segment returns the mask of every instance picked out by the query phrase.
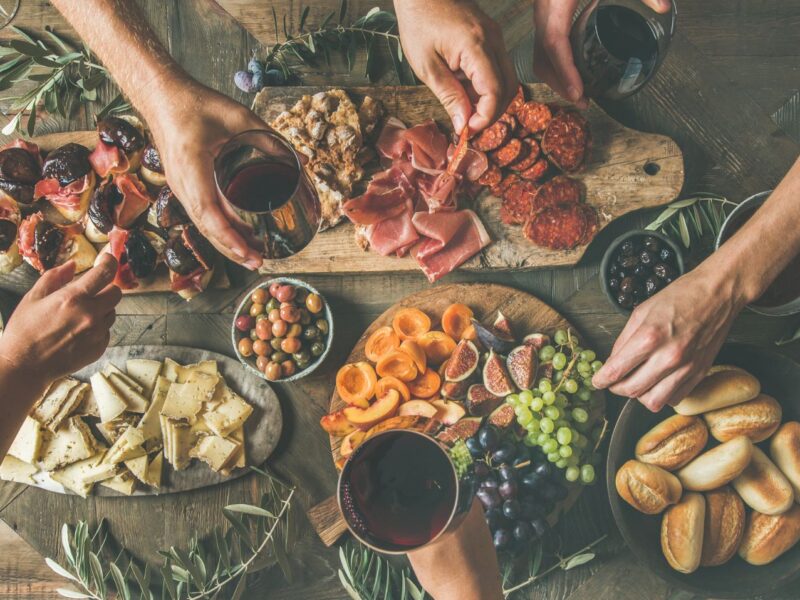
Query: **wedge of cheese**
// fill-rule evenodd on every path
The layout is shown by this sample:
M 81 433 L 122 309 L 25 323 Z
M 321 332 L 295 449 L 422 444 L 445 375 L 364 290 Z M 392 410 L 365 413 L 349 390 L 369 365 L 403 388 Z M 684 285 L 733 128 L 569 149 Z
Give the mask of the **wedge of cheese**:
M 78 417 L 71 417 L 64 422 L 55 433 L 48 430 L 44 430 L 40 454 L 41 458 L 38 466 L 45 471 L 54 471 L 60 468 L 91 457 L 96 453 L 96 442 L 87 425 Z
M 191 457 L 189 453 L 194 444 L 195 436 L 192 432 L 189 424 L 184 421 L 169 418 L 162 415 L 162 431 L 164 439 L 164 455 L 169 463 L 177 470 L 185 469 L 191 461 Z
M 73 411 L 70 416 L 85 416 L 100 417 L 99 407 L 92 388 L 89 385 L 88 388 L 84 394 L 81 402 Z
M 107 464 L 102 461 L 104 453 L 101 452 L 87 459 L 79 461 L 61 469 L 49 473 L 50 477 L 68 489 L 85 498 L 96 482 L 105 480 L 115 476 L 119 470 L 118 466 L 113 464 Z
M 121 370 L 112 363 L 106 363 L 102 370 L 103 373 L 110 381 L 111 375 L 115 375 L 124 381 L 131 388 L 136 390 L 141 395 L 144 389 L 143 386 L 129 376 L 126 372 Z
M 240 446 L 237 442 L 214 435 L 201 437 L 195 447 L 191 450 L 190 455 L 205 462 L 215 471 L 219 472 L 229 465 L 236 457 L 236 453 Z
M 114 372 L 106 378 L 111 386 L 115 389 L 125 402 L 127 411 L 137 413 L 145 413 L 150 402 L 135 388 L 130 386 L 127 381 Z
M 58 380 L 53 384 L 45 395 L 34 407 L 31 415 L 50 431 L 56 431 L 64 420 L 68 417 L 81 402 L 88 386 L 72 378 L 68 377 Z
M 173 382 L 178 383 L 185 383 L 193 372 L 201 372 L 210 375 L 218 375 L 218 369 L 216 361 L 210 360 L 202 361 L 198 363 L 184 366 L 168 358 L 165 360 L 161 370 L 161 375 Z
M 143 483 L 146 483 L 149 462 L 147 454 L 142 454 L 141 456 L 124 461 L 125 466 L 137 479 Z
M 108 444 L 113 445 L 122 434 L 129 426 L 134 425 L 139 419 L 138 415 L 130 413 L 125 413 L 110 421 L 103 423 L 99 423 L 95 426 Z
M 124 470 L 112 478 L 99 482 L 101 486 L 111 489 L 128 496 L 132 495 L 136 487 L 136 479 L 129 471 Z
M 242 426 L 254 409 L 238 395 L 226 386 L 222 386 L 222 391 L 214 396 L 218 401 L 215 406 L 209 406 L 207 411 L 203 415 L 203 419 L 214 433 L 221 437 L 225 437 Z
M 39 458 L 42 442 L 42 427 L 38 421 L 30 417 L 26 417 L 13 442 L 7 453 L 12 456 L 24 462 L 34 465 Z
M 166 378 L 158 374 L 153 388 L 149 407 L 141 419 L 138 425 L 143 434 L 146 441 L 157 440 L 162 440 L 162 434 L 159 416 L 172 383 Z
M 127 404 L 116 389 L 111 385 L 106 377 L 102 373 L 98 372 L 91 376 L 90 380 L 92 388 L 98 407 L 101 422 L 104 423 L 111 421 L 127 410 Z
M 130 359 L 126 361 L 126 370 L 128 376 L 143 388 L 142 394 L 146 397 L 151 398 L 162 368 L 162 363 L 158 361 L 143 359 Z
M 229 439 L 239 444 L 239 448 L 238 449 L 232 458 L 230 463 L 224 468 L 220 470 L 220 473 L 226 477 L 230 475 L 234 468 L 244 468 L 246 464 L 245 435 L 243 427 L 238 429 L 230 434 Z
M 32 476 L 38 472 L 37 467 L 28 463 L 22 461 L 10 455 L 6 455 L 0 464 L 0 479 L 7 481 L 26 484 L 34 484 Z
M 153 457 L 148 466 L 145 482 L 149 486 L 157 489 L 160 488 L 162 478 L 163 462 L 163 454 L 160 452 Z
M 184 383 L 173 383 L 168 391 L 160 414 L 171 419 L 184 420 L 191 424 L 196 421 L 204 403 L 213 396 L 219 380 L 218 376 L 194 371 Z
M 141 456 L 146 453 L 143 447 L 144 438 L 141 432 L 137 427 L 129 426 L 120 436 L 108 451 L 103 459 L 106 464 L 117 464 L 121 462 Z

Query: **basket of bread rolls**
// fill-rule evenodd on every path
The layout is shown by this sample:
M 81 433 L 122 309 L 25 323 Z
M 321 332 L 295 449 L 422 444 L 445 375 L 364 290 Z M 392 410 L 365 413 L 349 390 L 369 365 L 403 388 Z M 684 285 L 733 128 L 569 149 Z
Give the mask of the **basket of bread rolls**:
M 666 580 L 696 593 L 719 598 L 751 598 L 788 585 L 800 575 L 800 366 L 782 355 L 749 345 L 727 344 L 703 380 L 680 402 L 654 415 L 635 400 L 628 400 L 613 431 L 609 453 L 607 479 L 612 510 L 621 532 L 632 551 Z

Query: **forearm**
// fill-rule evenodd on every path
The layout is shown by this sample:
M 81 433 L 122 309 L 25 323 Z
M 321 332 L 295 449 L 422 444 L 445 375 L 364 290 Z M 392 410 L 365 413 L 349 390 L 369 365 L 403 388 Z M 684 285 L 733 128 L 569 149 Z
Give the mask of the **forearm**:
M 147 117 L 147 113 L 154 108 L 154 99 L 159 98 L 162 103 L 170 96 L 177 86 L 192 80 L 172 58 L 156 37 L 133 0 L 51 0 L 52 4 L 57 8 L 99 58 L 132 104 Z
M 719 278 L 725 292 L 741 307 L 758 299 L 774 280 L 800 251 L 800 158 L 790 170 L 761 208 L 725 244 L 697 268 L 712 278 Z
M 14 365 L 0 356 L 0 410 L 3 416 L 0 420 L 0 462 L 2 460 L 14 439 L 26 416 L 34 404 L 44 392 L 48 383 L 35 377 L 23 376 L 18 372 Z

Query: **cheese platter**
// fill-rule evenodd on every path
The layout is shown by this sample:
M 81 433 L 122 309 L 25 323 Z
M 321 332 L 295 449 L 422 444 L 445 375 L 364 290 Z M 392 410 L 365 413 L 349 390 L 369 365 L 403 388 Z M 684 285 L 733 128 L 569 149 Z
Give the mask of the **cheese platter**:
M 32 485 L 52 492 L 102 496 L 167 494 L 216 485 L 248 473 L 247 465 L 261 465 L 276 448 L 283 424 L 279 400 L 266 381 L 246 371 L 235 359 L 204 350 L 172 346 L 119 346 L 109 348 L 102 358 L 69 377 L 56 381 L 31 411 L 0 469 L 0 478 Z

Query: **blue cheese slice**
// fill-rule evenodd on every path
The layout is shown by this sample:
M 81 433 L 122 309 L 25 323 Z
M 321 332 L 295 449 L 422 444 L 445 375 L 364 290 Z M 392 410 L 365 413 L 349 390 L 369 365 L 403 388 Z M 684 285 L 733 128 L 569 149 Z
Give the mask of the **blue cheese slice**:
M 162 368 L 162 363 L 158 361 L 143 359 L 131 359 L 126 361 L 126 370 L 128 376 L 143 388 L 143 395 L 151 398 Z
M 78 417 L 71 417 L 65 421 L 55 433 L 44 429 L 43 434 L 41 452 L 41 458 L 38 466 L 45 471 L 54 471 L 60 468 L 90 457 L 96 453 L 96 442 L 86 424 Z
M 24 462 L 34 465 L 39 458 L 42 442 L 42 428 L 39 422 L 30 417 L 26 417 L 7 453 L 12 456 Z
M 90 380 L 93 393 L 97 403 L 101 422 L 104 423 L 111 421 L 126 411 L 127 405 L 125 401 L 102 373 L 98 372 L 91 376 Z
M 190 455 L 205 462 L 215 471 L 219 472 L 235 459 L 235 455 L 240 445 L 234 441 L 214 435 L 209 435 L 201 438 L 195 447 L 191 450 Z
M 122 398 L 126 404 L 126 408 L 129 412 L 140 413 L 146 412 L 149 402 L 136 388 L 130 386 L 127 381 L 121 377 L 117 373 L 113 373 L 107 376 L 108 381 L 111 385 L 118 393 Z
M 34 483 L 32 476 L 38 472 L 37 467 L 22 461 L 10 455 L 6 455 L 0 464 L 0 479 L 11 482 L 26 484 L 30 485 Z

